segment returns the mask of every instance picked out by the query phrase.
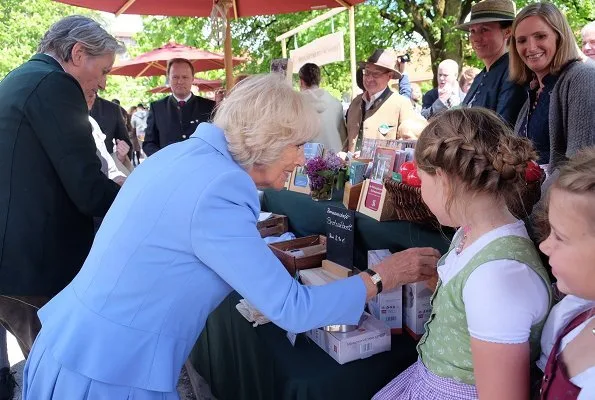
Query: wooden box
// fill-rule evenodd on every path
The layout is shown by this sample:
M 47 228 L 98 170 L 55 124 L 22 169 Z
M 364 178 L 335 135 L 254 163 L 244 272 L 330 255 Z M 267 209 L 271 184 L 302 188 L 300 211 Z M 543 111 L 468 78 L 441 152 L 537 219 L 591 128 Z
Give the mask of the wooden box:
M 371 208 L 366 205 L 366 199 L 370 194 L 370 189 L 371 179 L 366 179 L 363 183 L 363 184 L 357 208 L 357 211 L 379 221 L 389 221 L 398 219 L 398 217 L 391 201 L 389 201 L 389 197 L 386 189 L 382 183 L 376 186 L 379 193 L 378 198 L 378 203 L 376 209 Z
M 363 182 L 352 186 L 348 180 L 345 184 L 344 188 L 343 203 L 346 208 L 350 210 L 356 210 L 358 206 L 359 200 L 363 185 Z
M 263 221 L 257 222 L 257 228 L 263 238 L 270 236 L 279 236 L 288 231 L 288 218 L 284 215 L 273 214 L 271 217 Z
M 298 270 L 321 267 L 322 260 L 326 259 L 326 236 L 318 235 L 312 235 L 296 239 L 269 244 L 269 247 L 286 268 L 293 277 Z

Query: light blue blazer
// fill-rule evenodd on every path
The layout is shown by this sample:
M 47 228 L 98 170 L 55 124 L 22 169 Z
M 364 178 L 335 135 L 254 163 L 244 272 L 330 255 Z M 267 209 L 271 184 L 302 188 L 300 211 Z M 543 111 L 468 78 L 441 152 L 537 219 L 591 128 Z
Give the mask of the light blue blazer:
M 178 376 L 209 315 L 232 290 L 237 291 L 271 320 L 285 330 L 296 332 L 335 323 L 357 324 L 363 310 L 366 296 L 363 281 L 357 276 L 321 287 L 304 287 L 292 278 L 261 238 L 256 227 L 260 207 L 256 188 L 252 178 L 232 159 L 223 132 L 214 125 L 202 123 L 188 141 L 168 146 L 149 158 L 130 175 L 105 218 L 82 269 L 70 284 L 38 312 L 43 325 L 33 351 L 49 351 L 65 368 L 101 382 L 165 392 L 175 391 Z

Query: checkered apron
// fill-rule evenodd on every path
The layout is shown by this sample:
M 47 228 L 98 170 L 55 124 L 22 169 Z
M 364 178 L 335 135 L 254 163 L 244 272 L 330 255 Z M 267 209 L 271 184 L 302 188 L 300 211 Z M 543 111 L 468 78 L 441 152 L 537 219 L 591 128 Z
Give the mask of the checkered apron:
M 448 378 L 444 378 L 436 375 L 429 371 L 419 358 L 418 361 L 400 374 L 374 396 L 373 400 L 390 400 L 394 399 L 403 400 L 474 400 L 478 399 L 477 391 L 474 385 L 467 384 Z

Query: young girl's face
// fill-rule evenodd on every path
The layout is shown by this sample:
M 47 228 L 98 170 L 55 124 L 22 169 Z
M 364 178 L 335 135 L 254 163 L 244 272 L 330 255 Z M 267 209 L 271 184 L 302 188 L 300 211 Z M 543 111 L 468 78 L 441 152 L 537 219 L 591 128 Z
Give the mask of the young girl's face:
M 549 262 L 552 268 L 552 272 L 557 279 L 558 288 L 563 292 L 587 299 L 595 300 L 595 228 L 590 224 L 595 214 L 593 208 L 593 198 L 587 195 L 574 194 L 564 190 L 553 188 L 550 193 L 549 214 L 549 220 L 551 228 L 551 232 L 548 238 L 540 244 L 540 248 L 549 258 Z
M 447 183 L 443 174 L 439 171 L 434 175 L 429 174 L 418 168 L 418 175 L 421 181 L 421 194 L 423 200 L 442 225 L 447 226 L 455 226 L 446 209 L 446 203 L 448 199 Z

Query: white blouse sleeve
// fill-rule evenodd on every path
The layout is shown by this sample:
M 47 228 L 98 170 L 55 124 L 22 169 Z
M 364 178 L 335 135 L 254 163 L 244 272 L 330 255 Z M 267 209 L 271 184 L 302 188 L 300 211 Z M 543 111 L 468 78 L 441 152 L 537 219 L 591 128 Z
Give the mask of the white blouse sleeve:
M 510 344 L 527 342 L 529 338 L 531 326 L 547 316 L 549 300 L 548 289 L 538 274 L 526 265 L 516 261 L 508 260 L 497 260 L 480 265 L 469 277 L 463 290 L 463 296 L 469 332 L 471 336 L 477 339 L 490 342 Z

